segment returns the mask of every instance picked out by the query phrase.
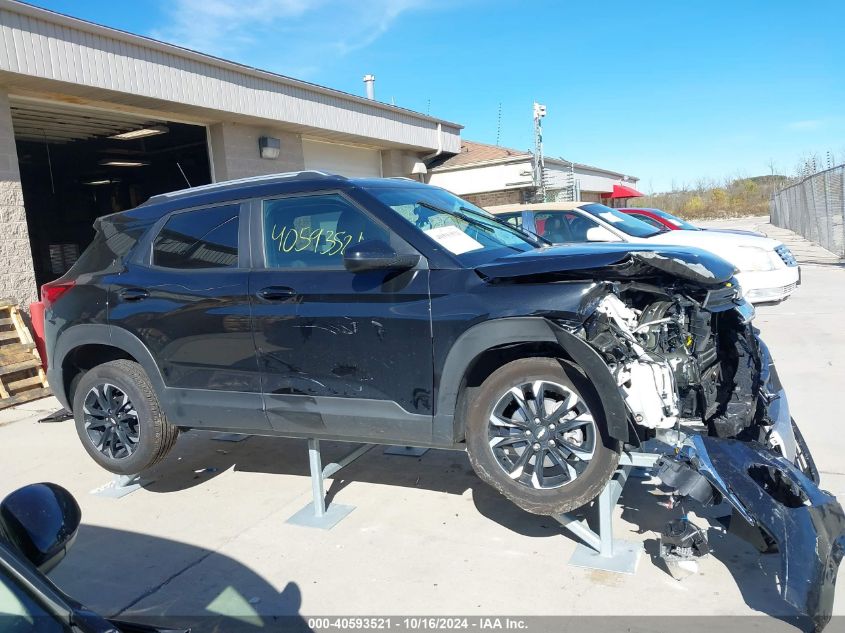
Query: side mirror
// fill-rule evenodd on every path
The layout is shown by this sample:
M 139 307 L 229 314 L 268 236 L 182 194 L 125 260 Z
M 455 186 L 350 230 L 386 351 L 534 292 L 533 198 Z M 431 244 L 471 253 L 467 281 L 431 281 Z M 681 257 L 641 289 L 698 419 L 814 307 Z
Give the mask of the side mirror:
M 615 242 L 620 241 L 619 237 L 603 226 L 596 226 L 588 229 L 586 232 L 586 239 L 590 242 Z
M 76 538 L 81 520 L 81 511 L 75 499 L 66 489 L 51 483 L 30 484 L 10 494 L 0 503 L 0 537 L 13 545 L 34 565 L 43 573 L 47 573 L 59 564 Z
M 381 270 L 386 271 L 390 270 L 401 271 L 410 269 L 417 265 L 420 259 L 420 255 L 400 255 L 388 244 L 380 240 L 367 240 L 348 246 L 344 255 L 344 265 L 347 270 L 354 273 Z

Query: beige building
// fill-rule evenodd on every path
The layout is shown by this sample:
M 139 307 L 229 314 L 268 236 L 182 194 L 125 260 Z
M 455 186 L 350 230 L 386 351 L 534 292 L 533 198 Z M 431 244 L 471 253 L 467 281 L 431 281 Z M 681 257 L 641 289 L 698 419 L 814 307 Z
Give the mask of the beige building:
M 534 198 L 536 187 L 534 180 L 534 159 L 531 152 L 464 140 L 461 144 L 460 152 L 453 156 L 443 156 L 430 171 L 430 183 L 444 188 L 481 206 L 528 202 Z M 552 157 L 545 157 L 545 177 L 548 201 L 559 199 L 599 202 L 606 202 L 633 197 L 630 193 L 641 195 L 635 190 L 639 178 L 614 171 Z
M 245 66 L 9 0 L 0 0 L 0 225 L 3 234 L 0 243 L 0 297 L 12 297 L 25 306 L 36 298 L 38 286 L 63 274 L 93 237 L 92 224 L 95 217 L 135 206 L 156 193 L 228 179 L 294 170 L 317 169 L 349 176 L 409 176 L 420 171 L 419 163 L 460 151 L 460 125 L 372 100 Z

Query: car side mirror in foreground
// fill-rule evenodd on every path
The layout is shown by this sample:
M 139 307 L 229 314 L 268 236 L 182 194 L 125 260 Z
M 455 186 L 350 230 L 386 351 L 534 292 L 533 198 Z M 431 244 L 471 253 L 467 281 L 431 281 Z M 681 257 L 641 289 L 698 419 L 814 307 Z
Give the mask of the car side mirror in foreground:
M 596 226 L 588 229 L 586 232 L 586 239 L 590 242 L 616 242 L 620 240 L 614 233 L 602 226 Z
M 0 504 L 0 537 L 14 546 L 34 565 L 43 573 L 47 573 L 59 564 L 76 538 L 81 520 L 81 511 L 75 499 L 66 489 L 51 483 L 30 484 L 9 494 Z
M 366 240 L 350 246 L 346 249 L 344 256 L 344 265 L 347 270 L 354 273 L 381 270 L 387 271 L 391 270 L 398 271 L 407 270 L 417 265 L 420 259 L 420 255 L 400 255 L 388 244 L 380 240 Z

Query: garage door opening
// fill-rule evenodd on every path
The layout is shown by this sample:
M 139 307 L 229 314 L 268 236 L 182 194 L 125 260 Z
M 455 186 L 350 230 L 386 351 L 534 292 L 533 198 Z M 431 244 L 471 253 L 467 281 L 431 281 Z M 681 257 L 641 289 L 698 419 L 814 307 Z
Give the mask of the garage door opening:
M 303 139 L 303 156 L 305 168 L 337 174 L 348 177 L 355 178 L 380 177 L 382 173 L 381 155 L 379 150 L 309 139 Z
M 12 101 L 11 109 L 21 175 L 21 180 L 37 286 L 58 278 L 69 269 L 93 238 L 93 221 L 98 217 L 134 207 L 156 194 L 211 183 L 206 127 L 165 121 L 155 121 L 123 113 L 103 112 L 63 105 Z

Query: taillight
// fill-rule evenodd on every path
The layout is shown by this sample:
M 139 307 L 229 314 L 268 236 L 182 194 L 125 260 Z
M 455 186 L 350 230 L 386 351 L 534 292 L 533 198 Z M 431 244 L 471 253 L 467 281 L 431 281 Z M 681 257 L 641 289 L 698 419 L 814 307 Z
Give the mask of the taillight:
M 41 289 L 41 298 L 45 308 L 49 308 L 54 303 L 69 290 L 75 286 L 76 282 L 74 279 L 69 281 L 55 281 L 43 285 Z

